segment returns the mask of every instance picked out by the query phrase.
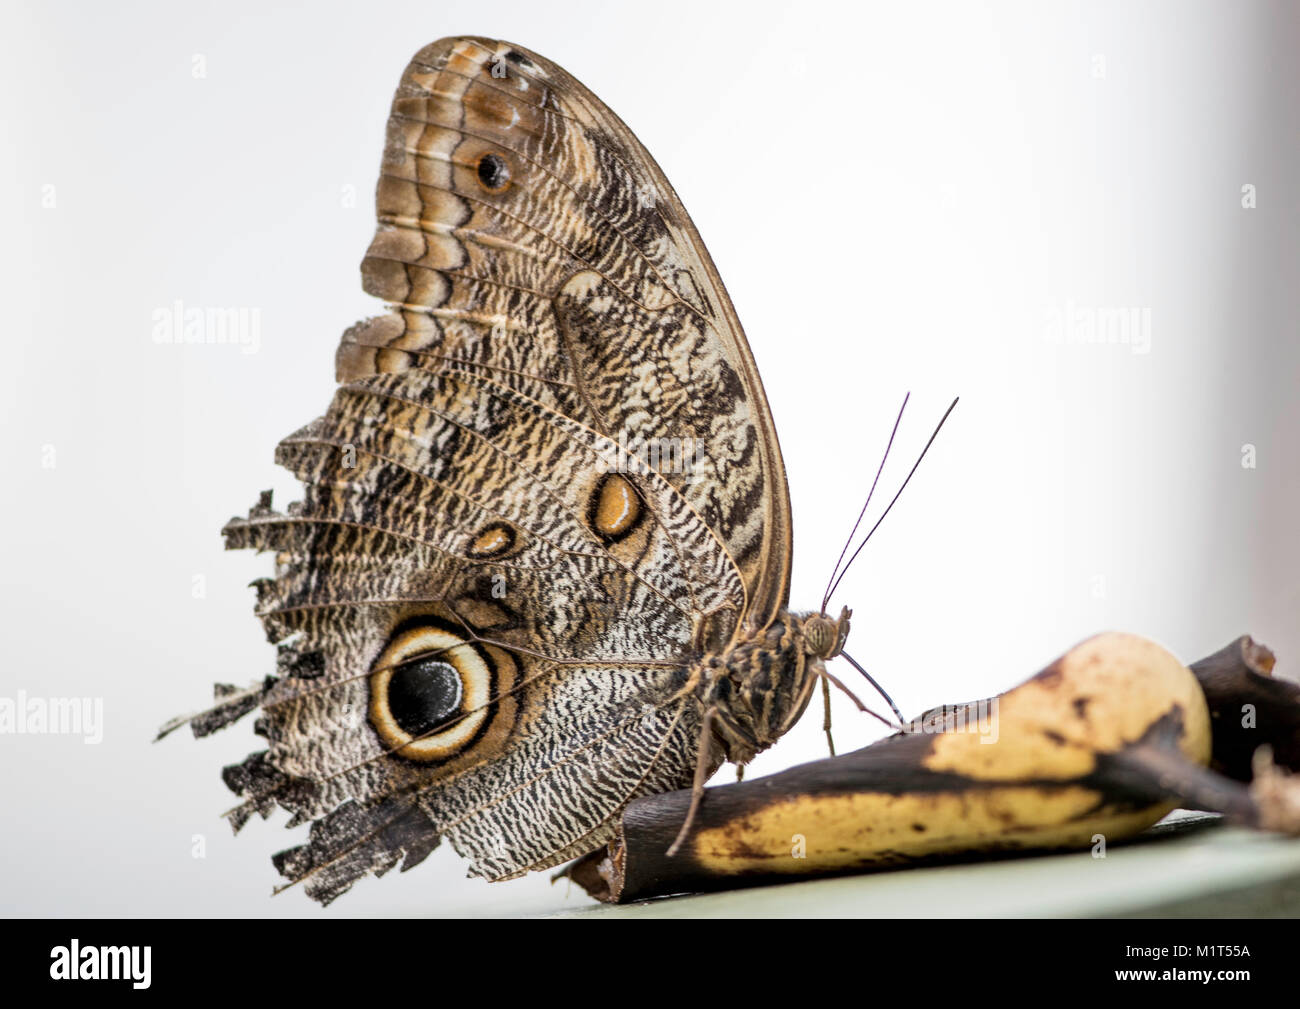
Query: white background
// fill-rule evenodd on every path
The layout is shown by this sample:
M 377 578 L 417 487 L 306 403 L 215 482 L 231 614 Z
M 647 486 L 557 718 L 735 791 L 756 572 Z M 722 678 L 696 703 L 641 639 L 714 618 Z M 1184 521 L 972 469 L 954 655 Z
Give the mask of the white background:
M 850 650 L 890 688 L 905 712 L 1006 689 L 1087 635 L 1109 627 L 1145 633 L 1191 661 L 1247 631 L 1273 646 L 1291 676 L 1300 661 L 1297 285 L 1297 5 L 1284 3 L 740 3 L 428 2 L 355 4 L 5 4 L 0 64 L 3 326 L 3 645 L 0 696 L 102 697 L 105 738 L 0 735 L 4 820 L 0 841 L 0 912 L 54 915 L 295 915 L 509 913 L 583 902 L 540 876 L 502 885 L 471 881 L 446 845 L 413 873 L 366 881 L 325 913 L 295 890 L 272 899 L 270 854 L 302 837 L 257 820 L 236 840 L 217 815 L 234 803 L 217 771 L 258 746 L 247 722 L 205 741 L 149 739 L 166 717 L 205 705 L 213 680 L 245 684 L 273 668 L 245 583 L 270 571 L 270 558 L 223 553 L 219 528 L 270 486 L 287 502 L 296 488 L 271 462 L 275 441 L 325 410 L 338 334 L 378 306 L 360 290 L 357 266 L 373 230 L 372 195 L 391 92 L 410 55 L 436 37 L 466 32 L 514 40 L 566 66 L 624 118 L 664 167 L 707 242 L 750 336 L 784 448 L 796 522 L 792 605 L 812 609 L 868 485 L 904 391 L 914 395 L 881 490 L 892 492 L 951 397 L 963 399 L 918 475 L 839 592 L 856 613 Z M 259 309 L 261 347 L 156 345 L 151 315 L 174 303 Z M 1050 313 L 1075 308 L 1150 312 L 1149 349 L 1051 340 Z M 824 754 L 817 710 L 751 771 L 761 774 Z M 874 724 L 836 702 L 841 749 L 874 739 Z M 1256 186 L 1256 209 L 1242 208 L 1242 186 Z

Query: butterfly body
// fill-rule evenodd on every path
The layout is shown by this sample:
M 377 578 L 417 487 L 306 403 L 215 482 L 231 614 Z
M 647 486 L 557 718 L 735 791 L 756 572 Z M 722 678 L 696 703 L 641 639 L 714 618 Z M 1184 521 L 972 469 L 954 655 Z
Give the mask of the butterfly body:
M 824 662 L 841 650 L 848 631 L 848 611 L 837 623 L 820 614 L 795 614 L 784 610 L 770 626 L 743 635 L 722 654 L 707 654 L 691 666 L 688 681 L 699 704 L 702 718 L 712 710 L 713 736 L 728 761 L 742 767 L 788 732 L 805 711 L 812 693 L 824 675 Z

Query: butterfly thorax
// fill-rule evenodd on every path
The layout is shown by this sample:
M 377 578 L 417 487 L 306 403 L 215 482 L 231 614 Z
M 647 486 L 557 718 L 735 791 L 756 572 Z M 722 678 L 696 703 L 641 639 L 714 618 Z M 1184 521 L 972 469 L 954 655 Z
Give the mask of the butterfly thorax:
M 690 670 L 690 681 L 703 712 L 712 711 L 713 736 L 728 761 L 743 765 L 783 736 L 804 713 L 816 683 L 824 675 L 824 662 L 840 652 L 848 634 L 850 612 L 846 609 L 837 621 L 819 613 L 799 614 L 784 611 L 767 627 L 739 635 L 723 652 L 704 655 Z

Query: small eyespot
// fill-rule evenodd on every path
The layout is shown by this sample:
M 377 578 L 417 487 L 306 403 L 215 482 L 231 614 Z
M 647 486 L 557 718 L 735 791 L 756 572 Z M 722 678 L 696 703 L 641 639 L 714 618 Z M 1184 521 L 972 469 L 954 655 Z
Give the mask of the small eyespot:
M 470 544 L 467 552 L 469 557 L 476 560 L 484 560 L 502 556 L 510 552 L 516 544 L 516 535 L 514 529 L 506 522 L 493 522 L 484 527 Z
M 511 176 L 509 166 L 502 157 L 494 153 L 486 153 L 480 159 L 477 166 L 477 175 L 480 183 L 488 192 L 497 193 L 505 191 L 510 184 Z
M 643 514 L 643 506 L 637 491 L 625 477 L 616 473 L 607 473 L 595 485 L 590 498 L 588 517 L 590 525 L 608 543 L 616 542 L 629 534 L 638 524 Z

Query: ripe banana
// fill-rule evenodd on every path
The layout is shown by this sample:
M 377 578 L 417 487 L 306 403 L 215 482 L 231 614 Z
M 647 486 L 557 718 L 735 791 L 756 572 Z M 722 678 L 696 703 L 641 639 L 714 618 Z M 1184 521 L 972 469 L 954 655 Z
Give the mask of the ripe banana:
M 1207 767 L 1216 752 L 1213 715 L 1198 674 L 1157 644 L 1132 634 L 1105 633 L 1084 641 L 1021 685 L 993 699 L 928 712 L 900 733 L 850 754 L 806 764 L 766 778 L 708 789 L 695 825 L 676 857 L 663 856 L 685 816 L 690 791 L 643 798 L 629 806 L 610 849 L 575 864 L 568 874 L 601 899 L 623 901 L 655 895 L 906 864 L 941 857 L 1038 849 L 1076 848 L 1132 837 L 1181 804 L 1214 809 L 1256 826 L 1300 831 L 1300 782 L 1261 764 L 1254 792 Z M 1300 688 L 1287 683 L 1280 710 L 1300 712 Z M 1224 710 L 1231 714 L 1232 688 L 1222 691 Z

